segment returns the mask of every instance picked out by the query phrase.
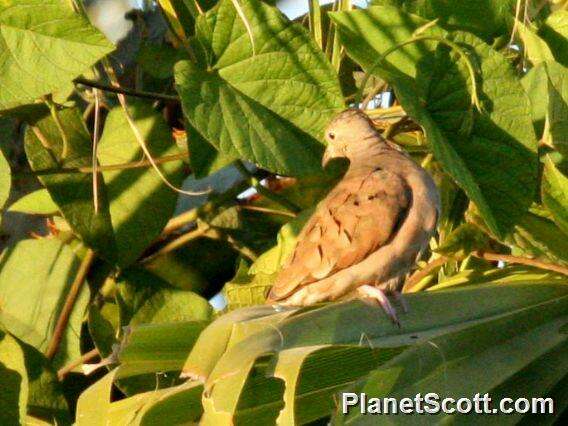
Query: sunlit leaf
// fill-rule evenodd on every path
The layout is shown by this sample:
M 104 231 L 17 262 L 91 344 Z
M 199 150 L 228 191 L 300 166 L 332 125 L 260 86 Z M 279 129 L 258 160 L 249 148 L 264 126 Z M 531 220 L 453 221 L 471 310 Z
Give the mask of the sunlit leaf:
M 38 240 L 24 240 L 5 250 L 0 259 L 0 321 L 12 334 L 41 351 L 45 351 L 53 334 L 58 318 L 79 265 L 79 259 L 70 247 L 55 239 L 42 239 Z M 80 357 L 79 340 L 82 320 L 89 297 L 88 287 L 84 286 L 75 303 L 58 352 L 55 359 L 55 364 L 60 367 L 66 361 Z
M 2 110 L 33 102 L 38 98 L 59 89 L 78 76 L 114 49 L 113 45 L 83 17 L 72 10 L 68 1 L 62 0 L 4 0 L 0 5 L 0 49 L 2 76 L 2 90 L 0 94 L 0 109 Z
M 256 0 L 242 0 L 240 4 L 251 28 L 255 46 L 254 53 L 244 24 L 230 0 L 222 0 L 215 9 L 197 20 L 197 37 L 206 50 L 208 63 L 197 65 L 187 61 L 176 64 L 176 85 L 181 97 L 185 115 L 192 127 L 224 156 L 249 160 L 272 171 L 289 175 L 312 175 L 321 172 L 319 161 L 323 147 L 317 140 L 331 115 L 342 107 L 343 103 L 336 75 L 305 29 L 290 22 L 276 9 Z

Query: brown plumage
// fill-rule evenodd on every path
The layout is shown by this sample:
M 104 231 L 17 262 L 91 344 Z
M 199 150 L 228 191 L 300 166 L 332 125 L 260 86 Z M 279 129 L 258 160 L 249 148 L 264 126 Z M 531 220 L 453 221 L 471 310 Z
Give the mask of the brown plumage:
M 346 175 L 318 206 L 298 237 L 296 248 L 275 281 L 267 302 L 288 305 L 305 305 L 357 295 L 382 299 L 370 286 L 387 291 L 396 291 L 421 252 L 425 249 L 434 230 L 439 212 L 439 194 L 431 177 L 407 155 L 381 137 L 365 114 L 357 110 L 347 110 L 337 116 L 329 125 L 326 134 L 328 145 L 323 161 L 324 165 L 333 157 L 346 157 L 351 162 Z M 381 305 L 389 312 L 388 301 L 380 300 Z

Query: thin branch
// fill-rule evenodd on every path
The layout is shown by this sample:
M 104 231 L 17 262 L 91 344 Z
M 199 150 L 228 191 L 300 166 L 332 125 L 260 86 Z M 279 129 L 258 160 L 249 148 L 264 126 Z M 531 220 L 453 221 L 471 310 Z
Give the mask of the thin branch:
M 53 334 L 46 351 L 46 357 L 51 360 L 56 354 L 68 324 L 70 316 L 78 296 L 86 279 L 86 277 L 91 265 L 95 258 L 94 250 L 88 249 L 80 265 L 75 278 L 71 286 L 63 307 L 59 315 Z
M 414 288 L 425 278 L 444 265 L 449 261 L 449 257 L 442 256 L 430 262 L 422 269 L 418 270 L 407 279 L 404 285 L 403 292 L 410 292 Z
M 275 215 L 277 215 L 294 218 L 297 217 L 297 214 L 288 211 L 284 211 L 272 209 L 264 207 L 249 205 L 239 205 L 239 209 L 247 210 L 252 211 Z
M 59 381 L 61 381 L 71 372 L 77 367 L 84 364 L 88 363 L 96 358 L 100 356 L 99 352 L 96 348 L 84 354 L 79 358 L 66 365 L 57 371 L 57 376 Z
M 563 266 L 540 261 L 533 259 L 526 258 L 503 254 L 487 252 L 478 251 L 473 253 L 473 255 L 479 258 L 489 261 L 502 261 L 507 263 L 527 265 L 528 266 L 532 266 L 541 269 L 547 270 L 558 273 L 568 276 L 568 267 Z
M 73 83 L 85 86 L 102 90 L 102 91 L 125 95 L 135 97 L 148 99 L 155 100 L 159 100 L 169 102 L 178 102 L 180 101 L 179 97 L 172 95 L 167 95 L 158 93 L 141 91 L 121 87 L 105 85 L 105 84 L 83 78 L 76 78 Z
M 95 104 L 94 115 L 93 147 L 92 148 L 92 171 L 93 179 L 92 183 L 93 193 L 94 211 L 96 215 L 99 210 L 99 181 L 98 160 L 97 155 L 99 138 L 100 126 L 100 95 L 98 89 L 94 89 Z
M 164 246 L 141 261 L 143 263 L 148 263 L 160 256 L 167 254 L 176 250 L 185 245 L 191 241 L 197 238 L 205 235 L 210 229 L 210 225 L 203 225 L 203 226 L 188 232 L 176 238 Z
M 15 173 L 13 177 L 32 176 L 39 176 L 59 174 L 68 174 L 79 173 L 90 174 L 94 171 L 93 167 L 83 166 L 85 167 L 65 168 L 47 169 L 36 171 Z M 152 166 L 150 162 L 146 160 L 142 160 L 140 161 L 103 166 L 98 165 L 96 169 L 99 172 L 123 170 L 143 168 L 147 168 Z M 184 153 L 176 154 L 155 158 L 154 163 L 159 164 L 175 161 L 179 161 L 187 158 L 188 154 L 187 152 Z

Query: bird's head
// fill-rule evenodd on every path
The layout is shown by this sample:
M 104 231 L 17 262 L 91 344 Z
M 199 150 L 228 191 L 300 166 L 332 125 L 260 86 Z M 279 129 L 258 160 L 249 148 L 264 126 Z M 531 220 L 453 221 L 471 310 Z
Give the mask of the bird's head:
M 324 168 L 331 159 L 343 157 L 353 162 L 359 155 L 364 155 L 373 146 L 385 142 L 375 129 L 371 121 L 365 113 L 356 109 L 349 109 L 342 112 L 335 117 L 326 128 L 325 134 L 325 138 L 327 142 L 327 147 L 322 160 L 322 165 Z

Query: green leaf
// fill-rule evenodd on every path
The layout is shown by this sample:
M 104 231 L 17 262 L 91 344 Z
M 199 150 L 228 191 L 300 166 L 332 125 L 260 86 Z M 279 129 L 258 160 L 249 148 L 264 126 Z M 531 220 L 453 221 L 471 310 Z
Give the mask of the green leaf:
M 26 415 L 27 410 L 26 405 L 28 397 L 28 377 L 26 371 L 23 349 L 15 338 L 0 329 L 0 387 L 2 391 L 0 394 L 0 423 L 8 425 L 15 425 L 22 424 Z
M 344 12 L 336 12 L 328 13 L 339 32 L 341 42 L 344 46 L 349 56 L 367 71 L 373 67 L 381 55 L 392 47 L 404 42 L 412 37 L 415 30 L 426 24 L 427 21 L 415 15 L 405 13 L 395 7 L 371 7 L 367 9 Z M 436 47 L 434 43 L 427 41 L 420 41 L 400 47 L 387 56 L 387 61 L 406 77 L 415 77 L 418 63 Z M 442 30 L 435 26 L 430 30 L 443 34 Z M 379 73 L 378 77 L 382 78 Z
M 544 204 L 552 214 L 554 221 L 563 232 L 568 236 L 568 177 L 564 176 L 555 166 L 550 158 L 546 156 L 544 172 L 542 183 L 542 199 Z
M 195 382 L 186 382 L 185 384 L 175 387 L 166 389 L 161 395 L 159 399 L 153 398 L 145 408 L 139 413 L 140 425 L 165 424 L 182 424 L 197 423 L 201 417 L 203 411 L 201 401 L 203 386 Z
M 464 359 L 464 347 L 473 358 L 479 352 L 494 345 L 497 352 L 511 350 L 506 346 L 499 346 L 507 340 L 529 332 L 537 341 L 530 353 L 516 355 L 523 360 L 508 367 L 513 373 L 525 367 L 529 361 L 553 348 L 562 337 L 557 337 L 559 324 L 566 324 L 565 310 L 568 305 L 568 289 L 566 285 L 539 281 L 465 287 L 459 290 L 409 294 L 406 299 L 410 307 L 409 312 L 400 316 L 402 329 L 395 328 L 380 309 L 357 301 L 286 311 L 266 316 L 271 310 L 266 306 L 242 309 L 221 317 L 202 333 L 184 368 L 191 376 L 205 379 L 204 420 L 238 419 L 254 412 L 268 416 L 270 410 L 279 410 L 281 395 L 274 388 L 277 384 L 269 378 L 281 378 L 295 388 L 295 420 L 309 421 L 327 416 L 334 407 L 333 395 L 357 377 L 356 372 L 374 383 L 374 373 L 366 377 L 368 370 L 378 367 L 377 373 L 400 358 L 413 360 L 397 372 L 412 381 L 418 374 L 427 375 L 432 371 L 443 379 L 444 371 L 454 368 L 451 362 L 453 353 Z M 476 369 L 476 374 L 499 384 L 509 379 L 507 373 L 485 375 L 479 363 L 464 364 L 462 369 Z M 467 393 L 476 393 L 476 383 L 456 379 L 450 383 L 466 388 Z M 425 352 L 423 348 L 432 348 L 432 355 L 425 359 L 424 371 L 420 370 L 421 363 L 415 359 Z M 254 398 L 247 388 L 256 382 L 255 394 L 263 396 Z M 446 358 L 438 352 L 440 345 L 450 355 Z M 561 379 L 565 372 L 556 372 L 555 381 Z M 266 362 L 273 363 L 273 368 L 261 369 Z M 429 392 L 426 385 L 413 392 Z M 378 384 L 393 385 L 395 379 Z M 496 364 L 492 368 L 499 369 L 504 367 Z M 328 348 L 318 348 L 322 345 L 332 345 Z M 223 354 L 215 352 L 223 347 Z M 333 376 L 324 372 L 334 371 Z M 451 302 L 452 310 L 446 308 Z M 455 336 L 464 336 L 462 341 Z
M 554 57 L 550 49 L 544 40 L 540 37 L 538 35 L 532 26 L 524 24 L 518 20 L 517 24 L 518 32 L 524 46 L 527 58 L 534 64 L 550 60 L 554 61 Z
M 57 120 L 52 116 L 47 116 L 25 130 L 25 148 L 28 160 L 33 171 L 38 172 L 40 181 L 44 184 L 53 200 L 75 233 L 80 236 L 85 244 L 111 260 L 116 252 L 104 184 L 99 187 L 99 212 L 95 214 L 93 198 L 92 173 L 57 173 L 58 169 L 65 168 L 91 167 L 91 139 L 78 109 L 73 108 L 56 111 Z
M 245 261 L 241 260 L 237 272 L 231 281 L 227 282 L 223 288 L 223 293 L 227 301 L 227 306 L 228 310 L 232 310 L 249 306 L 258 305 L 263 304 L 266 300 L 266 295 L 274 281 L 274 276 L 260 272 L 256 274 L 252 275 Z
M 256 0 L 241 0 L 240 4 L 250 25 L 255 46 L 254 54 L 245 26 L 230 0 L 222 0 L 216 8 L 197 20 L 197 38 L 207 53 L 207 64 L 194 64 L 185 60 L 176 65 L 175 73 L 177 89 L 180 94 L 186 118 L 205 141 L 216 148 L 224 157 L 249 160 L 271 171 L 289 175 L 313 175 L 321 172 L 320 157 L 323 147 L 318 140 L 331 115 L 344 106 L 337 76 L 305 29 L 299 25 L 290 23 L 277 9 Z
M 566 48 L 566 44 L 568 41 L 568 11 L 564 10 L 557 10 L 557 11 L 548 16 L 543 26 L 539 30 L 539 35 L 545 40 L 552 51 L 557 61 L 566 67 L 568 67 L 568 53 Z
M 110 424 L 126 424 L 141 425 L 162 423 L 171 424 L 181 424 L 185 421 L 199 420 L 201 412 L 199 400 L 202 387 L 191 384 L 185 384 L 170 388 L 143 393 L 111 403 L 111 393 L 113 389 L 113 383 L 120 369 L 115 369 L 83 392 L 79 398 L 77 408 L 77 426 L 104 426 Z M 179 423 L 173 419 L 181 419 Z M 172 406 L 174 402 L 180 404 Z M 155 418 L 160 415 L 159 420 Z
M 468 255 L 474 251 L 486 248 L 489 242 L 488 236 L 478 227 L 472 224 L 464 223 L 459 226 L 448 235 L 441 246 L 434 250 L 438 253 L 450 256 L 462 257 Z
M 212 314 L 212 307 L 207 301 L 198 295 L 192 292 L 174 289 L 167 289 L 165 288 L 158 291 L 145 301 L 143 305 L 136 311 L 130 322 L 131 325 L 151 323 L 166 323 L 186 321 L 192 320 L 197 321 L 209 321 Z
M 208 302 L 200 296 L 190 291 L 183 290 L 173 287 L 158 277 L 142 269 L 130 268 L 122 273 L 118 282 L 118 290 L 117 298 L 120 311 L 120 319 L 121 325 L 148 323 L 187 321 L 191 320 L 204 321 L 209 320 L 212 313 L 212 309 Z
M 557 63 L 553 62 L 551 63 L 546 63 L 546 70 L 548 77 L 548 107 L 547 116 L 551 141 L 555 148 L 564 155 L 568 155 L 568 68 L 564 67 Z
M 55 371 L 53 371 L 51 364 L 38 350 L 20 341 L 19 343 L 24 352 L 25 362 L 29 384 L 29 395 L 27 403 L 27 414 L 32 416 L 36 419 L 43 419 L 49 422 L 55 421 L 59 424 L 69 424 L 71 420 L 68 407 L 61 384 L 58 380 Z
M 139 325 L 129 328 L 115 355 L 120 366 L 119 377 L 129 377 L 146 373 L 154 373 L 172 371 L 179 371 L 200 334 L 208 323 L 203 321 L 181 321 L 183 322 Z
M 109 204 L 110 215 L 118 252 L 118 263 L 123 267 L 135 261 L 140 255 L 158 236 L 167 222 L 174 212 L 178 194 L 167 187 L 151 167 L 143 168 L 107 171 L 103 173 Z M 99 144 L 98 158 L 101 165 L 106 166 L 140 161 L 144 156 L 122 109 L 118 107 L 111 110 L 107 117 L 104 131 Z M 129 110 L 139 131 L 153 156 L 157 158 L 178 153 L 170 131 L 162 117 L 147 104 L 130 102 Z M 163 173 L 173 185 L 179 187 L 183 179 L 183 161 L 170 161 L 159 166 Z
M 116 338 L 116 331 L 119 327 L 118 321 L 111 321 L 111 319 L 118 319 L 119 315 L 119 309 L 115 304 L 109 303 L 105 303 L 101 309 L 100 309 L 93 305 L 89 306 L 88 317 L 88 327 L 90 336 L 101 357 L 107 357 L 112 353 L 113 345 L 117 343 Z M 109 313 L 113 314 L 114 318 L 109 318 Z
M 0 320 L 9 332 L 41 351 L 45 351 L 53 334 L 55 326 L 72 282 L 77 272 L 79 260 L 71 248 L 55 239 L 41 239 L 39 240 L 24 240 L 5 250 L 0 259 Z M 55 366 L 60 367 L 68 360 L 76 359 L 81 355 L 79 345 L 81 326 L 85 309 L 89 299 L 88 287 L 84 286 L 75 303 L 58 352 L 54 361 Z
M 10 167 L 2 151 L 0 149 L 0 210 L 3 208 L 10 194 L 11 182 L 11 172 Z
M 428 20 L 438 19 L 441 26 L 450 30 L 462 30 L 470 32 L 489 41 L 493 38 L 504 34 L 509 35 L 512 26 L 517 0 L 492 0 L 476 1 L 450 0 L 372 0 L 371 5 L 388 5 L 400 7 L 406 12 L 416 14 Z
M 0 95 L 0 111 L 35 101 L 39 97 L 58 90 L 85 71 L 115 48 L 112 44 L 82 16 L 73 12 L 68 1 L 63 0 L 4 0 L 0 5 L 0 55 L 3 59 L 2 64 L 2 91 Z
M 51 216 L 57 214 L 59 211 L 58 207 L 54 202 L 47 189 L 40 189 L 27 194 L 9 206 L 8 212 L 16 212 L 29 214 Z
M 332 15 L 338 26 L 348 54 L 365 68 L 372 71 L 392 85 L 401 104 L 407 113 L 422 126 L 435 156 L 456 182 L 476 204 L 489 228 L 501 239 L 507 234 L 531 204 L 536 194 L 538 175 L 537 143 L 532 126 L 529 101 L 514 72 L 505 58 L 478 38 L 468 33 L 453 33 L 447 37 L 466 48 L 479 66 L 481 82 L 481 96 L 486 111 L 480 113 L 472 109 L 470 89 L 471 82 L 462 58 L 440 45 L 435 57 L 423 49 L 416 52 L 414 58 L 410 54 L 393 59 L 394 53 L 381 64 L 377 64 L 377 56 L 400 42 L 382 38 L 389 44 L 381 44 L 372 55 L 365 51 L 375 47 L 368 42 L 371 33 L 389 33 L 380 17 L 394 11 L 385 7 L 374 7 L 369 10 L 337 13 Z M 398 29 L 402 42 L 418 27 L 414 17 L 401 15 L 404 30 Z M 432 27 L 435 35 L 441 30 Z M 415 79 L 409 78 L 415 72 Z
M 515 226 L 515 231 L 508 241 L 514 255 L 534 257 L 555 263 L 568 264 L 568 238 L 554 222 L 538 212 L 533 210 L 523 216 L 519 224 Z
M 348 391 L 364 392 L 368 397 L 393 397 L 398 400 L 421 393 L 434 392 L 442 398 L 449 397 L 457 398 L 489 393 L 495 388 L 509 396 L 510 392 L 502 388 L 514 390 L 518 383 L 508 381 L 516 373 L 560 346 L 566 347 L 567 335 L 559 331 L 568 318 L 557 311 L 550 313 L 534 307 L 528 307 L 528 312 L 511 312 L 479 325 L 474 325 L 463 330 L 436 337 L 421 343 L 381 366 Z M 337 417 L 338 424 L 366 424 L 365 419 L 358 410 L 351 410 L 348 416 Z M 432 419 L 437 423 L 452 420 L 460 424 L 469 421 L 477 425 L 483 417 L 476 416 L 475 422 L 464 416 L 441 414 Z M 557 383 L 568 371 L 568 365 L 564 362 L 555 372 L 552 382 Z M 415 424 L 419 413 L 412 416 L 396 417 L 395 424 Z M 500 416 L 499 424 L 516 424 L 523 414 L 514 416 Z M 523 397 L 541 397 L 531 387 Z M 538 385 L 540 377 L 525 377 Z M 546 315 L 546 320 L 534 320 L 537 315 Z

